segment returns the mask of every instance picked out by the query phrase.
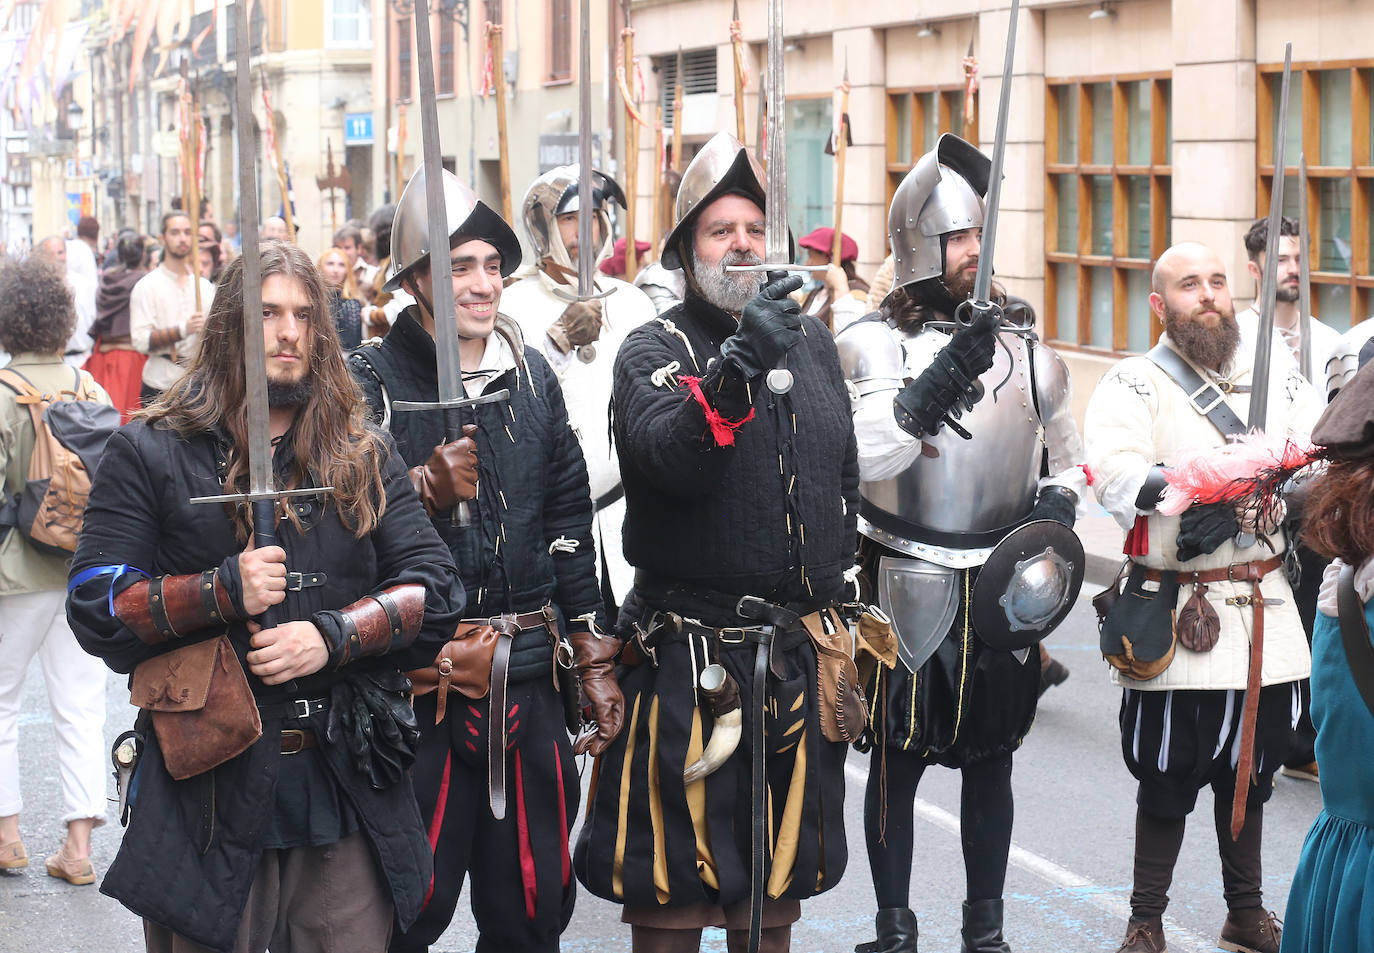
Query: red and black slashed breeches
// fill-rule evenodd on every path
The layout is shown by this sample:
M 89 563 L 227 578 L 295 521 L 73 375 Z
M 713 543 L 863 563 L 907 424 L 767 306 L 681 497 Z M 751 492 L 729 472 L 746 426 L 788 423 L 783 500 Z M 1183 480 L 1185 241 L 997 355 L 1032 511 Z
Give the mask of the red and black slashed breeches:
M 426 950 L 450 926 L 465 879 L 470 874 L 471 909 L 479 932 L 478 953 L 557 951 L 559 936 L 571 918 L 575 897 L 567 834 L 579 807 L 580 787 L 560 701 L 548 679 L 537 679 L 507 687 L 506 817 L 498 821 L 492 815 L 489 803 L 487 753 L 488 699 L 474 702 L 455 694 L 449 697 L 445 723 L 434 726 L 435 694 L 415 698 L 415 710 L 423 733 L 412 779 L 434 855 L 434 874 L 424 909 L 410 931 L 393 937 L 391 953 Z

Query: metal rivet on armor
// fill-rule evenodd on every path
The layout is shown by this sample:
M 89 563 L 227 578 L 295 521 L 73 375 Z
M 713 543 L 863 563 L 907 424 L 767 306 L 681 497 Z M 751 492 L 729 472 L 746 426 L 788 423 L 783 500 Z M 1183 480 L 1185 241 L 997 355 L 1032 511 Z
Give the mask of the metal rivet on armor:
M 151 601 L 156 602 L 160 601 L 160 597 L 156 595 L 152 595 L 154 596 L 151 596 Z

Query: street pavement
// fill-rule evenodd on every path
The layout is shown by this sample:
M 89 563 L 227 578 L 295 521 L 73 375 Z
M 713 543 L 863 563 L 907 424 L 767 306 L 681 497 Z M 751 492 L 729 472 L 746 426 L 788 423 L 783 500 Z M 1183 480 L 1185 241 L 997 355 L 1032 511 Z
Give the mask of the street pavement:
M 1121 760 L 1116 720 L 1120 692 L 1111 686 L 1099 653 L 1092 610 L 1085 595 L 1049 644 L 1054 654 L 1072 669 L 1071 679 L 1044 697 L 1033 729 L 1016 758 L 1017 815 L 1006 892 L 1006 937 L 1016 953 L 1114 951 L 1122 938 L 1130 889 L 1135 787 Z M 34 666 L 24 697 L 19 738 L 26 808 L 20 824 L 32 863 L 27 871 L 0 876 L 0 951 L 19 953 L 133 953 L 142 949 L 140 921 L 92 887 L 72 887 L 45 874 L 42 861 L 60 842 L 60 812 L 52 731 L 39 669 Z M 918 804 L 911 904 L 920 918 L 921 948 L 928 953 L 958 951 L 963 872 L 958 833 L 959 777 L 953 772 L 933 767 L 925 775 Z M 871 937 L 874 902 L 863 842 L 862 795 L 868 759 L 850 752 L 846 810 L 851 862 L 839 886 L 806 903 L 791 946 L 796 953 L 840 953 Z M 1166 930 L 1170 950 L 1179 953 L 1212 951 L 1225 914 L 1208 792 L 1190 822 L 1174 883 Z M 1305 833 L 1321 806 L 1317 785 L 1279 777 L 1265 816 L 1265 904 L 1283 915 L 1289 885 Z M 619 922 L 617 907 L 583 892 L 561 948 L 568 953 L 629 953 L 628 929 Z M 446 953 L 471 951 L 476 941 L 465 894 L 453 927 L 433 949 Z M 106 734 L 110 741 L 133 720 L 122 678 L 111 676 Z M 112 817 L 94 836 L 95 864 L 102 874 L 114 856 L 122 831 Z M 702 950 L 725 953 L 724 933 L 708 929 Z

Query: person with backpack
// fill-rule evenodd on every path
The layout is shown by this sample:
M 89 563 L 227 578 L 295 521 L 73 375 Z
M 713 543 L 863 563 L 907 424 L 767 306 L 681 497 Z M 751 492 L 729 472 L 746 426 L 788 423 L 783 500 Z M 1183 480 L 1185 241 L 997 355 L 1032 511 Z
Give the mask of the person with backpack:
M 26 673 L 35 655 L 40 661 L 57 736 L 56 755 L 63 801 L 64 842 L 46 861 L 47 874 L 77 885 L 92 884 L 96 879 L 91 860 L 91 830 L 105 823 L 107 765 L 103 737 L 106 679 L 103 663 L 80 649 L 65 616 L 67 559 L 60 548 L 40 549 L 20 526 L 15 501 L 30 484 L 33 458 L 51 453 L 47 426 L 36 427 L 29 405 L 34 391 L 53 400 L 82 396 L 88 402 L 109 407 L 110 399 L 89 374 L 64 364 L 63 352 L 75 322 L 74 303 L 63 273 L 41 258 L 31 257 L 21 262 L 0 260 L 0 346 L 13 356 L 8 366 L 0 370 L 0 471 L 3 475 L 6 525 L 0 529 L 0 674 L 0 871 L 26 867 L 29 861 L 20 835 L 19 816 L 23 806 L 19 783 L 18 718 Z

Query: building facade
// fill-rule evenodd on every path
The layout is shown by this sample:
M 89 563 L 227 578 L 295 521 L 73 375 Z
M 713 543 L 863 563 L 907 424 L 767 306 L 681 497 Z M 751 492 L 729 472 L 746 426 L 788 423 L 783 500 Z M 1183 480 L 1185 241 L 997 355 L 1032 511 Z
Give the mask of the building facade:
M 1070 361 L 1082 405 L 1099 375 L 1123 353 L 1145 351 L 1160 333 L 1147 305 L 1152 260 L 1173 241 L 1204 241 L 1222 254 L 1239 306 L 1257 293 L 1246 270 L 1242 237 L 1254 218 L 1268 211 L 1279 81 L 1286 42 L 1292 42 L 1294 67 L 1287 134 L 1285 207 L 1296 215 L 1298 154 L 1307 157 L 1314 313 L 1342 330 L 1374 312 L 1374 215 L 1374 47 L 1374 3 L 1322 0 L 1295 7 L 1280 0 L 1108 0 L 1023 0 L 1020 13 L 996 262 L 999 281 L 1034 304 L 1045 335 Z M 860 244 L 860 273 L 870 273 L 886 254 L 886 202 L 910 164 L 948 130 L 989 147 L 994 135 L 1009 7 L 1007 0 L 928 0 L 906 5 L 839 5 L 819 0 L 791 0 L 785 5 L 789 222 L 796 235 L 833 219 L 834 158 L 824 153 L 847 64 L 852 145 L 847 151 L 843 228 Z M 639 54 L 657 64 L 675 57 L 678 49 L 715 64 L 715 89 L 682 111 L 686 154 L 719 129 L 735 130 L 734 55 L 729 33 L 732 0 L 643 0 L 632 4 Z M 756 141 L 759 114 L 756 97 L 766 42 L 766 0 L 740 0 L 747 80 L 745 112 L 748 140 Z M 639 202 L 646 222 L 652 153 L 642 152 Z M 975 101 L 967 105 L 969 53 L 977 62 Z M 650 95 L 669 101 L 673 91 L 656 85 Z M 645 70 L 651 86 L 663 73 Z

